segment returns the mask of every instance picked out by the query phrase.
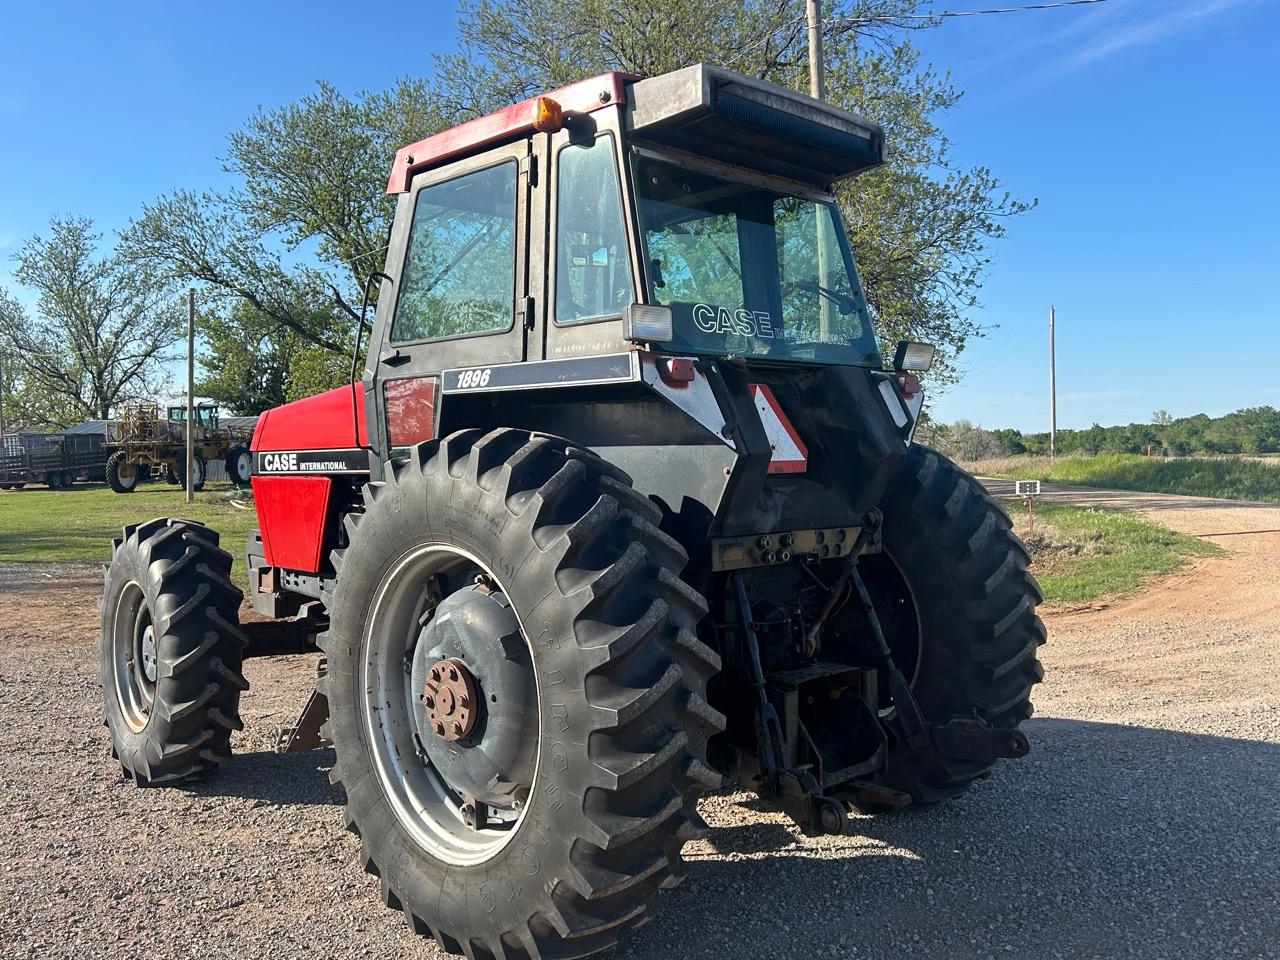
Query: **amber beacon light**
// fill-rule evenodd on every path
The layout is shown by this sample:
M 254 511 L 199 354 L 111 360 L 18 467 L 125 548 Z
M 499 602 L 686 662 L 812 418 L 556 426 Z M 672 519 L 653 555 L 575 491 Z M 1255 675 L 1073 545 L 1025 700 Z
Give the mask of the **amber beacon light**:
M 532 106 L 533 115 L 532 120 L 533 128 L 541 132 L 554 133 L 561 129 L 563 122 L 562 110 L 560 104 L 549 97 L 542 96 L 535 99 Z

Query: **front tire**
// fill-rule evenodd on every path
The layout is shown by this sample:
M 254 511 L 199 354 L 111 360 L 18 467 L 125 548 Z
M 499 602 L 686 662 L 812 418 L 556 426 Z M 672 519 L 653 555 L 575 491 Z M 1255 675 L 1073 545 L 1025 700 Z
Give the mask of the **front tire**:
M 203 457 L 197 455 L 193 459 L 194 470 L 192 487 L 193 491 L 201 491 L 205 485 L 206 475 L 206 463 Z M 185 487 L 185 461 L 180 459 L 174 468 L 178 485 Z
M 896 484 L 884 503 L 883 553 L 865 558 L 859 563 L 897 663 L 907 677 L 926 721 L 941 722 L 953 717 L 979 718 L 998 731 L 1011 731 L 1032 714 L 1031 690 L 1044 676 L 1036 654 L 1046 638 L 1045 626 L 1034 610 L 1043 597 L 1028 569 L 1029 553 L 1013 532 L 1008 515 L 977 481 L 946 458 L 927 447 L 913 446 Z M 930 803 L 958 796 L 993 767 L 990 762 L 928 759 L 900 745 L 892 745 L 883 785 L 909 795 L 915 803 Z
M 104 694 L 104 722 L 110 732 L 113 752 L 125 774 L 141 786 L 200 779 L 216 771 L 219 764 L 230 759 L 230 734 L 244 727 L 238 715 L 239 696 L 249 686 L 240 671 L 245 640 L 237 624 L 242 593 L 230 580 L 232 558 L 218 547 L 217 533 L 192 521 L 159 519 L 124 528 L 122 537 L 115 540 L 113 558 L 107 569 L 101 611 L 100 678 Z
M 105 476 L 109 487 L 115 492 L 121 494 L 130 493 L 135 490 L 140 479 L 140 469 L 138 465 L 129 461 L 123 451 L 116 451 L 110 455 L 106 463 Z
M 226 456 L 224 465 L 228 479 L 238 488 L 246 488 L 250 486 L 252 473 L 252 455 L 247 447 L 243 445 L 237 445 L 230 448 Z
M 325 599 L 331 622 L 320 643 L 328 657 L 327 692 L 337 760 L 332 779 L 347 791 L 346 823 L 361 836 L 364 867 L 381 878 L 383 900 L 448 951 L 496 957 L 578 957 L 604 950 L 643 920 L 656 893 L 683 878 L 681 847 L 704 829 L 695 801 L 721 779 L 706 763 L 706 742 L 725 722 L 705 699 L 707 679 L 719 668 L 719 657 L 694 636 L 706 602 L 678 577 L 687 558 L 682 548 L 656 528 L 659 512 L 618 469 L 563 440 L 516 430 L 469 430 L 418 446 L 410 461 L 389 464 L 385 481 L 364 488 L 365 510 L 346 517 L 349 546 L 333 555 L 338 585 Z M 533 679 L 527 717 L 509 729 L 532 730 L 532 782 L 516 786 L 517 814 L 505 837 L 471 836 L 459 828 L 447 775 L 417 717 L 418 631 L 443 607 L 469 590 L 474 572 L 513 610 L 519 627 L 506 639 L 506 662 L 526 663 Z M 488 676 L 477 671 L 478 705 L 489 709 Z M 465 738 L 451 748 L 472 757 Z

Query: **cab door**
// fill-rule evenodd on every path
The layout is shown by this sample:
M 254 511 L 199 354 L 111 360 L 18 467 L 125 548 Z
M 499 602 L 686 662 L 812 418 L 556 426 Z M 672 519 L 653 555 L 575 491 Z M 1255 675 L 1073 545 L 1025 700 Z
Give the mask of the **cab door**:
M 528 284 L 532 140 L 525 139 L 424 172 L 399 199 L 385 271 L 392 280 L 384 282 L 362 383 L 369 436 L 375 440 L 375 474 L 380 462 L 434 435 L 440 374 L 444 369 L 512 363 L 526 359 L 535 319 Z

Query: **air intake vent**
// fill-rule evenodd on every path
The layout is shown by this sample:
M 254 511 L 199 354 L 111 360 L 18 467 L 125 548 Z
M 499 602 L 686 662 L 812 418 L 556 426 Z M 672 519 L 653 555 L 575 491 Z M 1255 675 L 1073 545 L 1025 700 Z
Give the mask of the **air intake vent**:
M 789 89 L 716 68 L 700 65 L 634 83 L 628 93 L 628 123 L 635 139 L 673 147 L 729 163 L 825 186 L 883 163 L 883 133 L 878 125 Z

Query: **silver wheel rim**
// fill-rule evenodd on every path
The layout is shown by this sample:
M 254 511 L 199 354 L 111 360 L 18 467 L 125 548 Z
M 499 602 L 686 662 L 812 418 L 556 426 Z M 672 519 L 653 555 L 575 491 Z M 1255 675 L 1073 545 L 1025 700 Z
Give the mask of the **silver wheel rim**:
M 237 478 L 241 483 L 246 482 L 250 479 L 251 473 L 251 460 L 248 453 L 240 453 L 236 460 L 236 465 Z
M 117 478 L 121 486 L 127 488 L 132 488 L 137 485 L 139 473 L 136 465 L 126 462 L 121 462 L 117 468 Z
M 405 664 L 418 635 L 418 622 L 427 607 L 426 592 L 428 581 L 437 574 L 472 567 L 493 581 L 505 594 L 505 588 L 489 568 L 470 552 L 456 546 L 426 543 L 403 555 L 385 577 L 367 619 L 359 668 L 360 689 L 364 692 L 360 708 L 376 777 L 401 826 L 427 853 L 450 864 L 473 865 L 488 861 L 511 842 L 524 822 L 527 804 L 519 809 L 518 816 L 503 828 L 473 829 L 464 822 L 454 792 L 416 749 L 412 685 Z M 528 796 L 534 796 L 538 779 L 537 760 Z M 528 645 L 527 632 L 520 621 L 521 634 Z
M 154 625 L 141 588 L 135 580 L 125 585 L 116 607 L 111 640 L 115 697 L 125 724 L 135 733 L 141 732 L 148 724 L 155 699 L 158 665 Z

